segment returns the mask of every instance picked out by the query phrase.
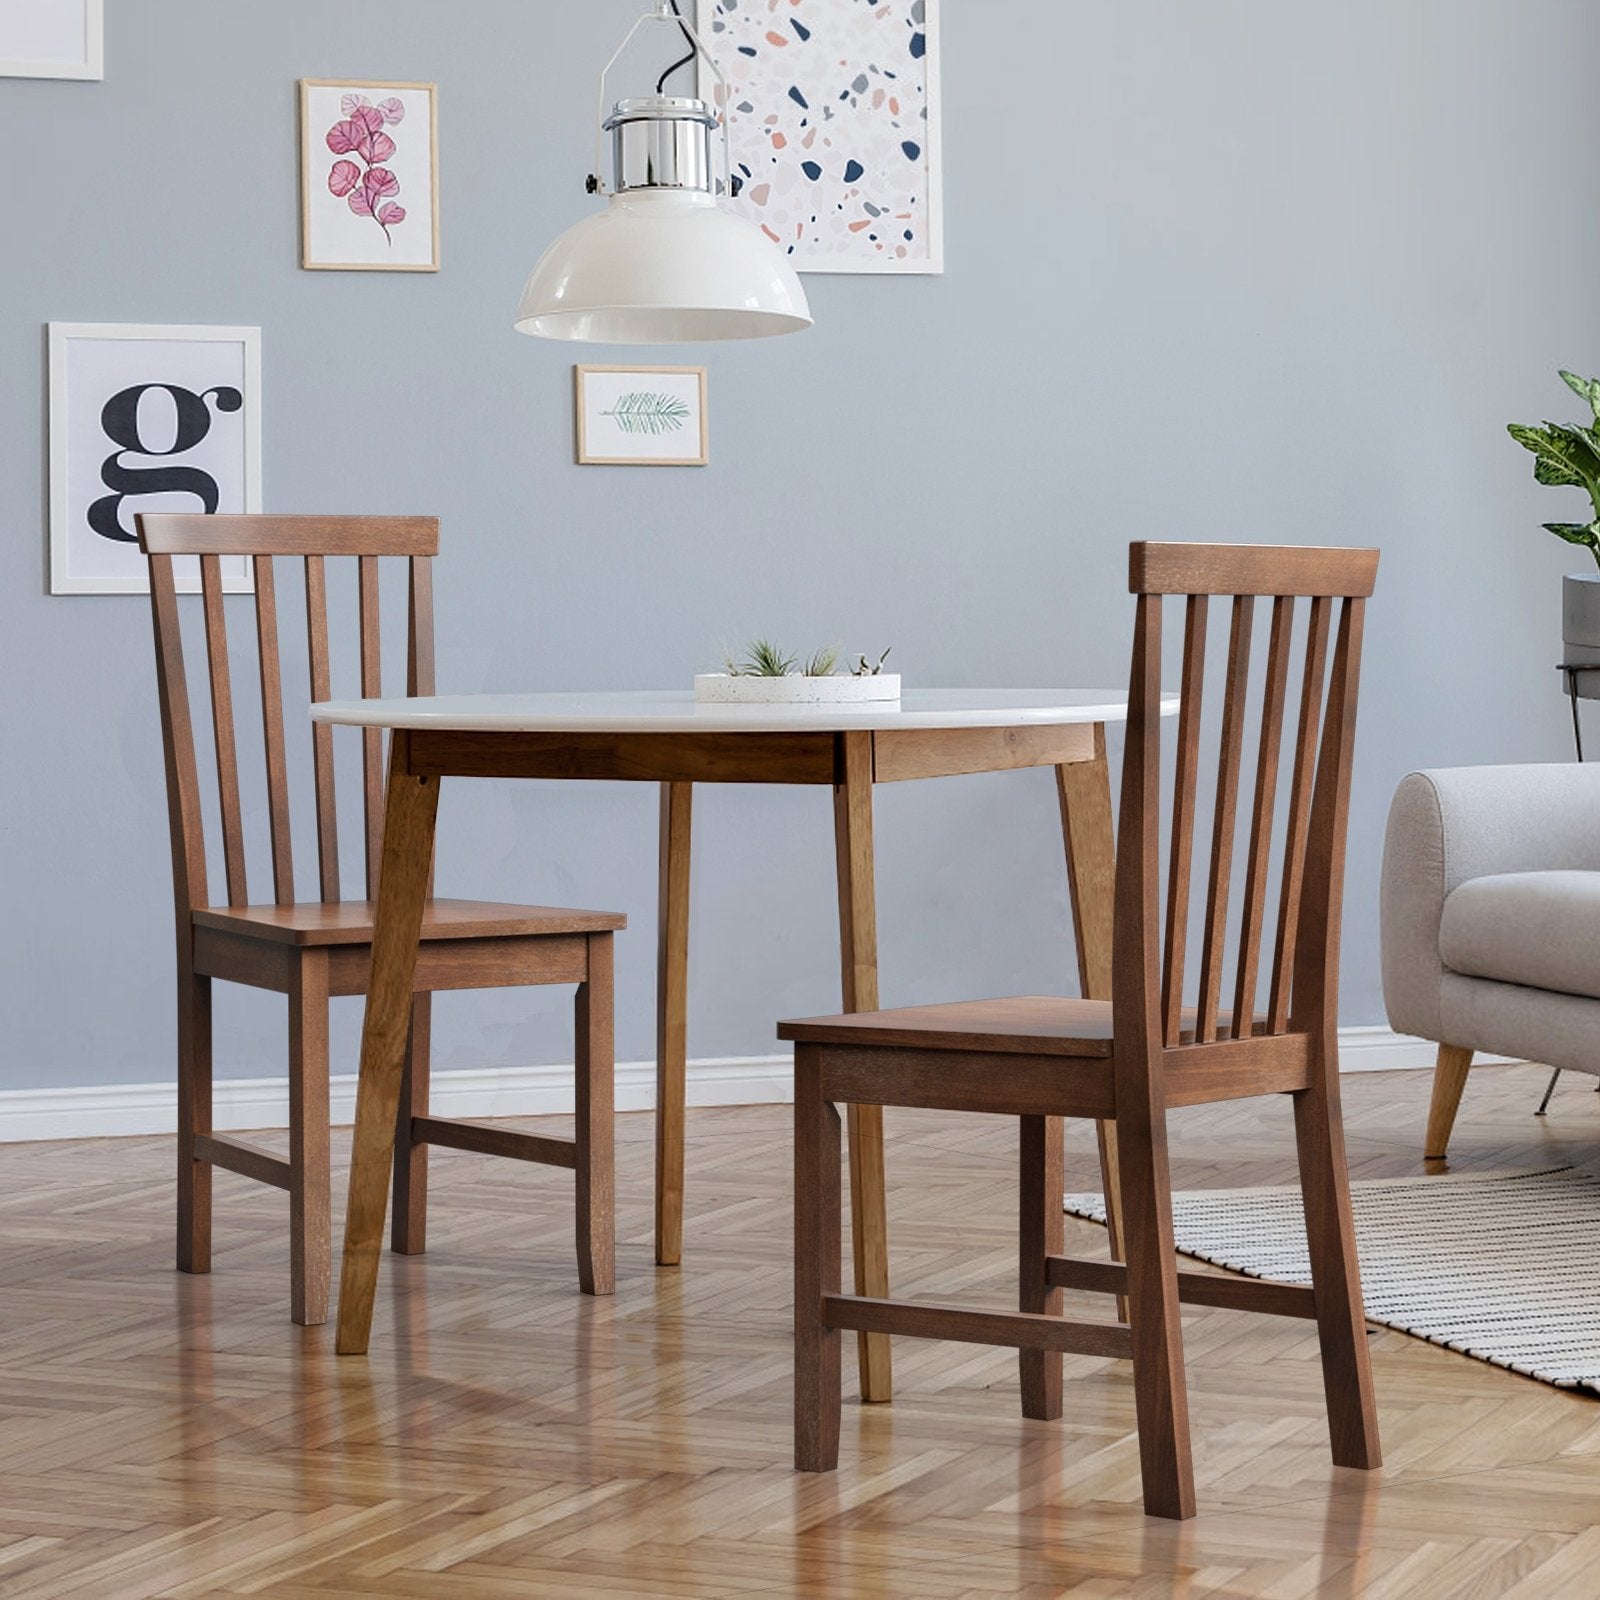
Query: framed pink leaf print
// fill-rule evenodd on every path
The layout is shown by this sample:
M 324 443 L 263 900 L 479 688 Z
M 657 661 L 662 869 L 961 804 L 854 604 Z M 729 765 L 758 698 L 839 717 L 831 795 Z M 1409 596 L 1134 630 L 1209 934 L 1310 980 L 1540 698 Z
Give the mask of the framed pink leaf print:
M 301 79 L 301 266 L 307 269 L 437 271 L 439 266 L 436 86 L 432 84 Z

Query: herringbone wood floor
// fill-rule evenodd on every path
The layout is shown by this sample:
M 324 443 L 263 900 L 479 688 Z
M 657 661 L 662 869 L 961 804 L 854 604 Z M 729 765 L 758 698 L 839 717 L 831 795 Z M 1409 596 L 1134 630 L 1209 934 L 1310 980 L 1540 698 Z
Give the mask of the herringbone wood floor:
M 1201 1516 L 1183 1527 L 1141 1516 L 1129 1370 L 1116 1363 L 1068 1358 L 1068 1415 L 1059 1425 L 1021 1421 L 1011 1352 L 901 1342 L 892 1408 L 847 1407 L 840 1472 L 800 1478 L 789 1470 L 789 1139 L 786 1107 L 699 1112 L 691 1119 L 689 1240 L 681 1272 L 651 1266 L 649 1117 L 619 1119 L 619 1294 L 599 1303 L 576 1293 L 568 1174 L 438 1151 L 429 1258 L 386 1261 L 370 1359 L 335 1359 L 331 1327 L 301 1331 L 287 1321 L 285 1197 L 219 1173 L 215 1275 L 188 1279 L 170 1269 L 170 1143 L 164 1138 L 0 1147 L 0 1589 L 9 1600 L 53 1596 L 391 1596 L 451 1600 L 546 1596 L 1139 1596 L 1592 1596 L 1600 1593 L 1600 1407 L 1391 1332 L 1372 1341 L 1388 1466 L 1371 1477 L 1329 1466 L 1314 1339 L 1309 1325 L 1214 1311 L 1185 1312 Z M 888 1146 L 897 1291 L 1011 1304 L 1015 1126 L 1002 1120 L 892 1112 Z M 1543 1072 L 1486 1068 L 1470 1082 L 1455 1145 L 1457 1164 L 1485 1167 L 1600 1158 L 1600 1098 L 1569 1077 L 1545 1122 L 1531 1119 Z M 1177 1114 L 1174 1171 L 1180 1186 L 1287 1181 L 1294 1171 L 1287 1105 L 1265 1102 Z M 1357 1177 L 1417 1171 L 1428 1076 L 1393 1073 L 1347 1079 L 1349 1141 Z M 1069 1128 L 1069 1184 L 1093 1184 L 1092 1131 Z M 1100 1249 L 1100 1230 L 1069 1220 L 1069 1248 Z

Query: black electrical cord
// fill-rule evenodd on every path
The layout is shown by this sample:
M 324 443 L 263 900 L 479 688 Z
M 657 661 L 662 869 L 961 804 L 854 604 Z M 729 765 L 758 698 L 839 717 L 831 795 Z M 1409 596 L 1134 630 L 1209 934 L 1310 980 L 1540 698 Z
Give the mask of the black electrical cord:
M 668 66 L 659 77 L 656 86 L 656 94 L 663 94 L 667 80 L 677 71 L 695 61 L 697 52 L 693 37 L 683 19 L 678 0 L 669 0 L 673 15 L 678 19 L 678 24 L 688 49 L 685 55 Z

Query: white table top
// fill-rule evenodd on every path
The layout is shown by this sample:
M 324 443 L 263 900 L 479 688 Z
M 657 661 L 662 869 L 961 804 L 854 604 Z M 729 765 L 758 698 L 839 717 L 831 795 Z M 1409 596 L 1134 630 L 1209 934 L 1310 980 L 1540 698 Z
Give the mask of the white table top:
M 519 732 L 745 732 L 940 729 L 1119 722 L 1126 718 L 1126 693 L 1108 690 L 931 689 L 904 693 L 902 700 L 850 706 L 795 705 L 761 706 L 696 703 L 692 691 L 637 691 L 534 694 L 484 694 L 336 701 L 313 704 L 310 715 L 317 722 L 393 728 Z M 1162 702 L 1163 716 L 1176 712 L 1179 698 L 1167 695 Z

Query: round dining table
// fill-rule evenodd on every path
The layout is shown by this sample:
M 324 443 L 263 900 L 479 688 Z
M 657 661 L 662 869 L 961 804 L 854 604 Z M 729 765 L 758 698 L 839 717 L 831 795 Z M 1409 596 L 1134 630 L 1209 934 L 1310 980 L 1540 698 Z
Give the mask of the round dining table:
M 866 1012 L 879 1007 L 872 825 L 873 787 L 883 783 L 1037 767 L 1055 768 L 1082 994 L 1110 997 L 1114 848 L 1105 728 L 1127 714 L 1122 691 L 932 689 L 857 705 L 754 705 L 698 703 L 689 691 L 445 695 L 324 702 L 310 708 L 316 722 L 392 730 L 371 974 L 364 1025 L 338 1311 L 337 1349 L 344 1354 L 365 1352 L 369 1340 L 392 1162 L 420 925 L 429 882 L 439 782 L 445 778 L 620 780 L 660 785 L 655 1232 L 656 1261 L 665 1268 L 680 1263 L 683 1228 L 691 809 L 694 784 L 797 784 L 831 789 L 835 824 L 843 1007 Z M 887 1298 L 889 1268 L 881 1107 L 848 1108 L 853 1259 L 857 1294 Z M 860 1334 L 861 1397 L 886 1402 L 892 1390 L 888 1336 Z M 1107 1199 L 1116 1197 L 1114 1144 L 1103 1124 L 1100 1147 Z

